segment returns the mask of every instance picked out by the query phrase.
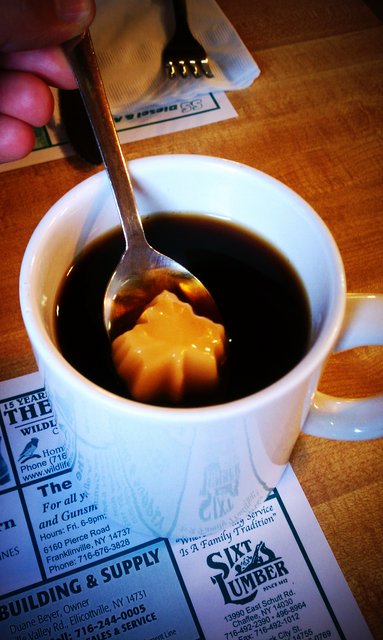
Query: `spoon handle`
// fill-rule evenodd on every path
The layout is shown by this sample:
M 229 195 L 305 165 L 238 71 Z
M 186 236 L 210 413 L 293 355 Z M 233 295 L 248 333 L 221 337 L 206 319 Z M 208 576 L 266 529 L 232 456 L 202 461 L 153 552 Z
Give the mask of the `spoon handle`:
M 147 244 L 134 196 L 132 185 L 116 130 L 98 64 L 89 29 L 83 35 L 64 44 L 64 48 L 77 80 L 79 89 L 98 144 L 100 152 L 112 186 L 119 213 L 126 242 L 128 246 Z

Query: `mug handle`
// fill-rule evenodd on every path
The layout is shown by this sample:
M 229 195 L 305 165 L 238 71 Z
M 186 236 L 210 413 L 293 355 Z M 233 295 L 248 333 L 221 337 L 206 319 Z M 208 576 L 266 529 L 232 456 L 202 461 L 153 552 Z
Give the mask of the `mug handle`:
M 317 391 L 314 396 L 310 412 L 303 427 L 303 433 L 338 440 L 366 440 L 378 438 L 383 436 L 383 396 L 375 396 L 367 398 L 353 399 L 334 397 Z M 360 346 L 377 345 L 383 345 L 383 294 L 378 295 L 360 294 L 347 294 L 345 317 L 340 335 L 334 348 L 334 352 L 340 352 Z

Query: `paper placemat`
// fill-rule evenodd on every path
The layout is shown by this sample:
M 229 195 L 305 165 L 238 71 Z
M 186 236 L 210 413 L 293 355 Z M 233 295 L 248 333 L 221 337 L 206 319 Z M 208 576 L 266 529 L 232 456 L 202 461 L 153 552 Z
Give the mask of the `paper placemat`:
M 117 526 L 92 501 L 72 468 L 73 460 L 65 428 L 57 423 L 38 373 L 0 383 L 0 510 L 1 514 L 0 637 L 4 640 L 101 640 L 120 638 L 139 640 L 164 640 L 170 638 L 186 640 L 308 640 L 370 640 L 372 636 L 293 471 L 288 467 L 279 484 L 266 501 L 233 526 L 208 537 L 180 538 L 174 541 L 146 538 L 131 531 L 129 522 Z
M 129 110 L 121 116 L 115 116 L 116 126 L 120 141 L 122 144 L 188 129 L 204 126 L 232 118 L 237 117 L 237 113 L 224 93 L 203 95 L 190 100 L 178 100 L 151 108 L 139 108 L 135 110 Z M 0 164 L 0 173 L 36 164 L 71 156 L 75 153 L 69 141 L 64 127 L 62 123 L 58 106 L 57 91 L 53 90 L 55 97 L 55 108 L 54 115 L 48 126 L 36 130 L 36 145 L 34 151 L 21 160 Z

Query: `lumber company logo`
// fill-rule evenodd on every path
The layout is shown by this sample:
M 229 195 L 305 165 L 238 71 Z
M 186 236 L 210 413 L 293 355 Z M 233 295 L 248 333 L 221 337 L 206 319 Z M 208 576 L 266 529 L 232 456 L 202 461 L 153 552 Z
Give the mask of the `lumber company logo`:
M 248 539 L 229 546 L 217 552 L 211 553 L 207 558 L 207 565 L 216 571 L 215 575 L 211 576 L 211 580 L 221 591 L 225 604 L 238 604 L 243 605 L 255 599 L 260 586 L 265 590 L 286 582 L 288 571 L 282 558 L 277 556 L 262 540 L 253 549 L 251 540 Z

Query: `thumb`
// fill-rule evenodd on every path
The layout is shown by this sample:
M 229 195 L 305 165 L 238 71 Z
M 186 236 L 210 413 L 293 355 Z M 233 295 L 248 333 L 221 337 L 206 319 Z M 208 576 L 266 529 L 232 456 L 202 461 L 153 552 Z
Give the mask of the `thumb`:
M 93 20 L 95 9 L 95 0 L 27 0 L 0 0 L 0 51 L 4 52 L 19 51 L 40 48 L 59 44 L 83 32 Z

